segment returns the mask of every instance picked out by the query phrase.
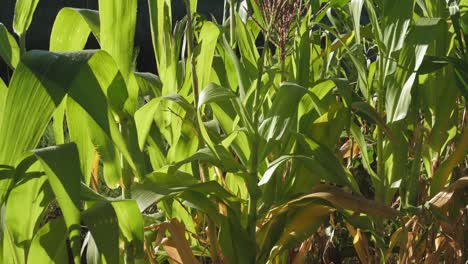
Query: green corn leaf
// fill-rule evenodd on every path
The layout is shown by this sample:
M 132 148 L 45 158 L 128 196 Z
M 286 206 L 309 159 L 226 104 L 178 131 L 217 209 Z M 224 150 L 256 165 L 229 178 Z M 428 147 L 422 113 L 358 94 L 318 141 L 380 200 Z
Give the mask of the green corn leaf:
M 53 200 L 53 195 L 47 180 L 47 176 L 34 177 L 33 174 L 24 174 L 16 185 L 10 191 L 6 205 L 5 216 L 6 214 L 5 224 L 9 226 L 9 231 L 12 238 L 12 247 L 18 256 L 26 256 L 38 223 L 45 212 L 49 204 Z M 19 260 L 24 264 L 25 259 Z
M 359 102 L 353 102 L 350 107 L 353 110 L 358 114 L 363 117 L 376 123 L 382 131 L 384 131 L 388 137 L 396 143 L 398 142 L 395 136 L 391 130 L 379 114 L 371 105 L 366 102 L 361 102 L 357 101 Z
M 200 109 L 202 105 L 222 100 L 227 100 L 235 97 L 235 95 L 231 90 L 227 89 L 215 84 L 211 83 L 210 82 L 203 90 L 200 94 L 198 101 L 198 105 L 197 108 Z
M 238 98 L 236 100 L 236 95 L 229 89 L 217 85 L 213 83 L 209 83 L 203 90 L 200 95 L 198 105 L 197 118 L 201 133 L 211 152 L 211 153 L 215 155 L 216 159 L 221 160 L 221 156 L 227 157 L 230 155 L 225 155 L 226 150 L 220 146 L 214 146 L 216 145 L 211 138 L 205 124 L 202 119 L 202 106 L 209 103 L 214 111 L 215 117 L 220 120 L 222 126 L 226 132 L 231 133 L 236 129 L 237 125 L 235 114 L 237 114 L 249 131 L 254 130 L 244 107 Z M 235 141 L 233 145 L 234 148 L 246 165 L 246 156 L 249 152 L 248 141 L 245 134 L 241 134 Z M 232 162 L 228 162 L 228 164 L 233 164 Z M 221 154 L 217 152 L 221 150 Z
M 269 152 L 271 147 L 277 142 L 289 134 L 289 128 L 292 124 L 296 123 L 298 107 L 300 101 L 307 91 L 304 87 L 298 85 L 293 83 L 283 83 L 276 94 L 271 107 L 267 113 L 259 128 L 259 132 L 266 144 L 260 151 L 262 160 Z
M 131 71 L 133 56 L 134 41 L 136 18 L 137 4 L 137 0 L 120 1 L 106 0 L 99 0 L 100 33 L 101 48 L 106 51 L 114 58 L 125 79 L 127 79 Z
M 87 126 L 91 121 L 85 110 L 74 100 L 72 98 L 68 97 L 65 102 L 66 114 L 66 122 L 69 134 L 69 139 L 76 144 L 79 151 L 81 169 L 83 173 L 83 181 L 89 184 L 92 170 L 93 168 L 93 160 L 95 156 L 96 149 L 101 149 L 102 147 L 95 148 L 92 139 L 101 131 L 94 131 L 96 134 L 92 134 L 93 131 Z M 120 168 L 118 171 L 113 170 L 110 172 L 112 176 L 119 177 L 121 172 Z M 111 181 L 106 181 L 107 183 L 111 183 Z M 109 174 L 105 173 L 105 177 Z M 61 127 L 63 130 L 63 123 Z M 55 122 L 58 119 L 54 119 Z
M 292 106 L 296 106 L 305 94 L 307 90 L 301 86 L 293 83 L 283 83 L 279 89 L 278 93 L 276 95 L 271 107 L 266 115 L 265 119 L 260 126 L 259 130 L 261 134 L 268 141 L 273 139 L 277 140 L 283 136 L 287 128 L 289 123 L 297 110 L 297 108 Z
M 87 263 L 92 264 L 108 263 L 108 260 L 106 263 L 106 259 L 105 257 L 99 250 L 93 237 L 90 232 L 88 232 L 84 242 L 85 245 L 86 243 L 86 252 L 85 254 Z
M 260 57 L 259 53 L 255 44 L 255 37 L 253 32 L 249 32 L 248 27 L 248 23 L 254 23 L 253 21 L 249 20 L 247 24 L 242 21 L 240 17 L 236 13 L 236 38 L 239 46 L 239 50 L 241 54 L 242 61 L 245 66 L 246 72 L 251 79 L 256 78 L 257 68 L 257 62 Z
M 89 187 L 84 183 L 82 182 L 80 187 L 80 196 L 82 201 L 97 201 L 99 202 L 104 201 L 108 201 L 112 200 L 111 198 L 107 198 L 97 193 Z
M 65 118 L 66 98 L 64 98 L 64 99 L 56 109 L 53 115 L 53 124 L 54 136 L 55 144 L 63 144 L 65 143 L 65 139 L 64 122 Z
M 189 114 L 189 115 L 194 113 L 196 111 L 193 105 L 185 98 L 179 94 L 170 94 L 165 96 L 161 99 L 163 99 L 175 102 L 176 103 L 185 110 L 185 112 Z
M 387 120 L 389 122 L 396 122 L 406 117 L 411 100 L 411 91 L 416 78 L 417 72 L 422 63 L 427 50 L 431 46 L 441 42 L 445 42 L 446 38 L 447 24 L 442 20 L 438 18 L 420 18 L 410 32 L 406 40 L 400 55 L 399 64 L 403 65 L 404 69 L 399 69 L 395 74 L 396 82 L 388 89 L 386 99 L 388 111 Z M 426 34 L 429 30 L 433 34 Z
M 233 91 L 237 91 L 238 83 L 238 78 L 235 67 L 234 63 L 229 55 L 227 50 L 221 46 L 223 39 L 221 38 L 217 45 L 216 52 L 219 54 L 214 55 L 213 60 L 212 71 L 210 81 L 219 84 L 224 87 L 226 87 Z
M 194 52 L 197 54 L 196 59 L 196 71 L 198 78 L 198 87 L 200 88 L 205 87 L 208 83 L 211 75 L 214 52 L 216 47 L 220 31 L 217 25 L 211 22 L 205 22 L 202 27 L 200 33 L 199 40 L 200 44 L 199 44 Z
M 55 107 L 59 105 L 63 98 L 66 90 L 70 85 L 68 81 L 74 78 L 82 65 L 91 57 L 92 53 L 85 53 L 75 57 L 75 59 L 67 61 L 65 56 L 54 56 L 46 52 L 33 51 L 24 55 L 13 76 L 10 85 L 4 108 L 4 112 L 0 131 L 0 150 L 0 163 L 14 165 L 16 160 L 20 155 L 29 150 L 35 148 L 50 119 Z M 41 83 L 37 76 L 46 76 L 48 75 L 53 78 L 48 79 L 44 78 Z
M 13 167 L 2 165 L 0 165 L 0 205 L 1 203 L 2 205 L 6 198 L 6 196 L 15 181 L 16 175 L 15 169 Z
M 143 257 L 143 246 L 144 242 L 143 221 L 142 215 L 140 214 L 140 210 L 137 204 L 134 200 L 125 200 L 121 201 L 112 202 L 111 204 L 116 214 L 120 231 L 123 237 L 126 242 L 132 243 L 133 247 L 135 251 L 135 256 L 139 257 Z
M 362 9 L 364 2 L 364 0 L 351 0 L 349 4 L 351 12 L 353 19 L 353 24 L 356 36 L 356 40 L 357 44 L 360 44 L 361 42 L 360 31 L 360 22 Z
M 198 136 L 194 133 L 194 129 L 193 125 L 185 122 L 180 126 L 180 130 L 177 141 L 176 140 L 175 145 L 171 146 L 167 153 L 167 162 L 170 164 L 175 163 L 186 158 L 194 154 L 197 150 L 199 146 Z M 191 171 L 191 167 L 190 164 L 185 164 L 182 169 L 185 171 Z
M 454 68 L 454 73 L 457 86 L 460 91 L 465 98 L 468 98 L 468 63 L 460 59 L 451 57 L 437 56 L 433 56 L 427 55 L 420 69 L 420 73 L 423 74 L 433 72 L 433 70 L 439 69 L 445 66 L 451 64 Z
M 107 263 L 119 263 L 119 250 L 118 246 L 119 236 L 119 232 L 124 241 L 133 244 L 134 252 L 137 257 L 143 257 L 143 242 L 144 237 L 143 230 L 143 219 L 136 201 L 132 200 L 121 200 L 110 202 L 98 202 L 90 208 L 83 212 L 82 216 L 83 220 L 89 228 L 98 250 L 102 253 Z
M 110 54 L 115 61 L 117 66 L 121 73 L 126 87 L 124 95 L 125 95 L 124 107 L 118 110 L 123 110 L 131 115 L 135 113 L 138 103 L 138 94 L 139 92 L 137 80 L 133 72 L 134 46 L 135 29 L 137 8 L 137 0 L 122 1 L 104 0 L 99 0 L 100 32 L 100 40 L 101 48 Z
M 172 169 L 176 169 L 185 164 L 194 161 L 206 162 L 216 166 L 230 172 L 236 172 L 244 170 L 236 161 L 232 155 L 227 149 L 222 146 L 218 145 L 213 145 L 214 152 L 209 148 L 204 148 L 197 151 L 196 153 L 189 157 L 174 164 Z
M 335 103 L 329 106 L 329 110 L 324 114 L 318 118 L 311 124 L 305 127 L 306 131 L 305 134 L 332 149 L 336 146 L 344 129 L 349 124 L 350 116 L 348 109 L 344 108 L 342 104 Z
M 247 131 L 253 131 L 253 128 L 246 111 L 238 98 L 233 100 L 229 100 L 219 101 L 210 105 L 213 111 L 215 117 L 226 134 L 230 134 L 221 142 L 225 148 L 232 147 L 243 164 L 247 164 L 247 158 L 250 154 L 250 150 L 249 141 L 247 135 Z M 241 116 L 243 122 L 239 123 L 239 116 Z
M 68 257 L 67 246 L 66 242 L 67 236 L 67 229 L 64 221 L 62 217 L 50 221 L 40 228 L 34 237 L 32 241 L 30 249 L 28 255 L 28 260 L 39 263 L 49 264 L 60 263 L 67 263 L 69 258 Z
M 158 76 L 155 75 L 151 73 L 145 72 L 135 72 L 135 77 L 138 84 L 139 88 L 145 96 L 146 95 L 150 95 L 153 97 L 157 97 L 161 96 L 162 92 L 162 85 L 161 81 Z
M 298 138 L 298 144 L 301 144 L 298 151 L 302 154 L 290 155 L 286 155 L 282 156 L 270 163 L 259 183 L 259 185 L 264 185 L 268 183 L 275 174 L 276 170 L 287 161 L 292 160 L 299 166 L 306 168 L 309 174 L 302 177 L 311 177 L 316 179 L 316 181 L 323 180 L 332 183 L 336 183 L 341 185 L 350 187 L 355 191 L 359 192 L 357 185 L 352 178 L 348 177 L 345 171 L 339 161 L 328 148 L 310 139 L 300 136 Z M 297 186 L 300 188 L 308 188 L 304 186 Z
M 103 259 L 108 263 L 119 263 L 119 226 L 116 214 L 111 204 L 107 202 L 99 202 L 82 213 L 82 219 L 89 229 L 92 237 L 92 241 L 96 243 L 89 243 L 90 239 L 88 239 L 88 245 L 91 249 L 94 244 L 103 256 Z M 88 249 L 88 255 L 89 253 L 89 248 Z
M 448 182 L 450 175 L 455 167 L 467 156 L 468 150 L 468 130 L 465 126 L 463 133 L 459 136 L 461 136 L 456 145 L 456 149 L 455 150 L 450 157 L 446 160 L 438 167 L 433 176 L 430 187 L 430 196 L 432 197 L 442 190 L 443 188 Z
M 34 13 L 38 3 L 39 3 L 39 0 L 18 0 L 16 2 L 14 18 L 13 26 L 15 33 L 19 36 L 21 36 L 26 32 L 30 25 L 32 21 Z
M 2 239 L 3 237 L 3 242 L 2 246 L 3 254 L 0 254 L 0 260 L 8 259 L 14 263 L 21 263 L 21 262 L 24 257 L 24 256 L 17 255 L 13 245 L 13 238 L 11 234 L 7 225 L 4 225 L 3 228 Z
M 225 201 L 227 197 L 222 194 L 226 192 L 219 184 L 212 182 L 207 182 L 192 187 L 182 193 L 181 198 L 187 201 L 187 205 L 207 214 L 220 228 L 219 239 L 220 245 L 225 256 L 231 263 L 245 263 L 253 258 L 253 254 L 252 247 L 255 246 L 253 241 L 249 240 L 244 228 L 240 225 L 239 220 L 236 216 L 231 206 L 228 206 L 229 218 L 226 217 L 220 214 L 216 205 L 212 201 L 212 197 L 208 198 L 207 193 L 211 196 L 217 194 L 216 189 L 222 190 L 220 198 L 224 198 Z M 243 241 L 243 243 L 236 243 L 236 241 Z M 220 188 L 216 188 L 217 185 Z
M 46 174 L 52 190 L 63 213 L 68 235 L 70 240 L 70 245 L 75 262 L 79 264 L 80 254 L 80 213 L 79 209 L 80 193 L 80 181 L 82 177 L 78 152 L 75 144 L 68 144 L 35 150 L 33 152 L 40 162 Z
M 232 61 L 233 64 L 235 69 L 235 74 L 238 82 L 239 88 L 239 95 L 242 102 L 245 98 L 245 94 L 248 87 L 248 76 L 244 68 L 241 64 L 236 54 L 230 46 L 228 42 L 225 37 L 226 36 L 222 36 L 222 45 L 223 49 L 227 54 Z M 226 74 L 230 74 L 229 72 Z
M 142 175 L 141 167 L 136 165 L 118 129 L 108 105 L 105 93 L 111 98 L 115 87 L 115 79 L 119 79 L 118 72 L 112 59 L 104 52 L 93 52 L 87 51 L 72 53 L 53 53 L 42 51 L 31 51 L 23 57 L 12 79 L 5 106 L 5 111 L 2 119 L 0 145 L 2 150 L 0 154 L 0 163 L 13 164 L 20 155 L 36 146 L 49 121 L 54 110 L 61 102 L 66 93 L 84 109 L 92 119 L 93 128 L 100 130 L 102 134 L 120 150 L 137 176 Z
M 309 85 L 310 75 L 311 71 L 310 67 L 311 47 L 311 39 L 308 30 L 304 30 L 301 34 L 300 39 L 295 52 L 295 65 L 294 63 L 296 74 L 296 80 L 299 85 L 306 87 Z
M 86 9 L 63 8 L 58 13 L 53 26 L 50 39 L 50 50 L 60 52 L 80 51 L 84 48 L 91 31 L 99 42 L 100 30 L 99 15 L 97 11 Z M 92 145 L 91 136 L 88 129 L 83 129 L 83 125 L 82 121 L 87 118 L 84 111 L 77 108 L 80 108 L 73 99 L 69 98 L 68 100 L 64 100 L 56 110 L 53 119 L 56 144 L 64 144 L 64 128 L 63 124 L 66 109 L 67 115 L 67 123 L 70 136 L 70 140 L 76 142 L 79 151 L 82 169 L 85 182 L 89 183 L 90 175 L 92 167 L 92 160 L 94 156 L 94 146 Z
M 176 78 L 175 73 L 175 67 L 170 66 L 176 64 L 175 57 L 174 56 L 176 52 L 172 52 L 173 44 L 171 40 L 172 22 L 172 8 L 170 0 L 148 0 L 149 12 L 150 12 L 151 34 L 158 72 L 164 85 L 164 89 L 167 89 L 166 93 L 163 91 L 163 95 L 178 92 L 174 89 L 177 87 L 170 85 L 174 83 Z M 170 82 L 169 78 L 173 78 L 174 82 Z
M 136 111 L 135 116 L 135 123 L 137 131 L 138 137 L 138 143 L 141 150 L 143 150 L 145 143 L 150 132 L 151 127 L 156 119 L 157 121 L 156 114 L 164 109 L 161 108 L 164 107 L 164 103 L 161 103 L 162 99 L 177 103 L 179 106 L 185 110 L 187 114 L 193 114 L 195 111 L 194 107 L 184 98 L 178 94 L 172 94 L 162 97 L 154 98 L 142 107 Z
M 352 123 L 350 127 L 350 130 L 359 147 L 361 156 L 362 158 L 363 165 L 364 167 L 371 177 L 371 179 L 377 179 L 377 176 L 375 172 L 372 168 L 371 165 L 371 161 L 369 157 L 367 145 L 363 134 L 360 129 L 356 124 Z
M 399 50 L 403 46 L 406 35 L 401 32 L 407 32 L 410 22 L 412 18 L 414 7 L 416 1 L 414 0 L 409 1 L 403 0 L 392 1 L 384 0 L 383 3 L 383 18 L 381 22 L 383 26 L 383 39 L 379 41 L 384 43 L 386 48 L 385 53 L 389 56 L 391 56 L 393 52 Z
M 58 13 L 53 25 L 50 40 L 50 51 L 78 51 L 84 48 L 91 31 L 99 42 L 100 27 L 99 13 L 94 10 L 85 9 L 63 8 Z
M 235 97 L 231 90 L 224 88 L 212 83 L 210 83 L 203 89 L 199 96 L 197 110 L 197 115 L 198 125 L 202 136 L 208 146 L 212 151 L 216 155 L 217 155 L 216 151 L 214 147 L 214 143 L 210 137 L 202 119 L 202 107 L 203 105 L 211 103 L 222 100 L 227 100 Z
M 135 122 L 137 130 L 138 136 L 138 143 L 141 150 L 143 150 L 146 141 L 155 117 L 156 112 L 159 108 L 160 102 L 160 98 L 155 98 L 136 111 L 135 116 Z
M 167 167 L 160 169 L 145 176 L 145 181 L 141 183 L 135 183 L 134 189 L 139 190 L 143 190 L 150 191 L 159 195 L 168 195 L 182 190 L 187 187 L 198 183 L 199 181 L 191 175 L 185 172 L 178 170 L 174 170 L 170 171 Z M 153 201 L 156 202 L 157 200 Z
M 1 125 L 3 115 L 4 115 L 3 113 L 6 100 L 8 92 L 8 89 L 6 85 L 3 80 L 3 79 L 0 78 L 0 123 Z
M 20 55 L 20 51 L 17 43 L 15 39 L 8 31 L 5 26 L 1 23 L 0 24 L 0 56 L 11 69 L 12 69 L 16 68 L 17 64 L 18 64 Z

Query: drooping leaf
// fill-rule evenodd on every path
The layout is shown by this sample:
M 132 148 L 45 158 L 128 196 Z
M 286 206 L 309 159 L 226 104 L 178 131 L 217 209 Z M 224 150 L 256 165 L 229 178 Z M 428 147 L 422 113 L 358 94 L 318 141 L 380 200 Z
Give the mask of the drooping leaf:
M 32 21 L 34 13 L 38 3 L 39 3 L 39 0 L 17 0 L 16 3 L 15 9 L 13 26 L 15 33 L 19 36 L 21 36 L 26 32 L 30 25 Z
M 283 229 L 279 238 L 272 250 L 270 257 L 273 257 L 281 251 L 293 246 L 293 245 L 298 244 L 315 232 L 319 226 L 333 210 L 332 208 L 323 205 L 311 204 L 299 209 L 290 216 L 287 222 L 283 227 Z
M 218 85 L 211 83 L 210 82 L 203 90 L 200 94 L 198 101 L 198 106 L 196 107 L 200 108 L 202 105 L 211 103 L 220 100 L 224 100 L 229 99 L 235 97 L 234 93 L 231 91 Z
M 447 187 L 442 190 L 431 198 L 429 202 L 429 204 L 437 208 L 442 208 L 448 204 L 451 200 L 455 192 L 461 189 L 467 185 L 468 185 L 468 176 L 467 178 L 466 176 L 459 179 Z
M 344 209 L 367 214 L 372 216 L 383 217 L 392 219 L 399 215 L 398 211 L 384 204 L 371 200 L 369 200 L 361 196 L 355 195 L 352 194 L 334 186 L 326 185 L 319 185 L 314 188 L 314 192 L 303 196 L 288 202 L 288 205 L 300 206 L 304 202 L 316 199 L 326 201 L 338 209 Z
M 146 95 L 151 94 L 153 98 L 154 97 L 160 97 L 162 93 L 162 85 L 161 81 L 158 76 L 155 75 L 151 73 L 145 72 L 136 72 L 135 75 L 136 80 L 138 84 L 139 88 L 145 96 Z
M 50 39 L 50 51 L 78 51 L 84 48 L 91 31 L 99 42 L 100 26 L 98 11 L 86 9 L 62 8 L 58 13 L 53 26 Z
M 16 68 L 17 64 L 18 64 L 20 55 L 20 51 L 17 43 L 13 36 L 9 33 L 5 26 L 1 23 L 0 24 L 0 56 L 11 69 L 12 69 Z

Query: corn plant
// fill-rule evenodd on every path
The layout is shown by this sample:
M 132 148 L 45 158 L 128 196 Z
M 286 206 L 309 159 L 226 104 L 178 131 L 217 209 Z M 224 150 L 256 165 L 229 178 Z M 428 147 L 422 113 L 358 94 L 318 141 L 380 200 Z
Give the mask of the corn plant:
M 408 263 L 463 263 L 466 259 L 466 202 L 468 134 L 466 127 L 468 83 L 468 2 L 464 0 L 263 0 L 225 1 L 225 14 L 221 22 L 197 13 L 197 0 L 184 0 L 187 15 L 180 21 L 172 20 L 172 0 L 148 0 L 148 10 L 138 9 L 138 0 L 99 0 L 99 10 L 65 8 L 59 11 L 53 24 L 49 50 L 28 50 L 27 34 L 39 0 L 17 0 L 13 26 L 16 37 L 0 24 L 0 57 L 15 72 L 10 80 L 0 80 L 0 199 L 1 209 L 0 263 L 201 263 Z M 137 12 L 149 12 L 156 69 L 154 73 L 138 71 L 134 41 Z M 100 50 L 85 50 L 85 46 L 90 37 L 98 41 Z

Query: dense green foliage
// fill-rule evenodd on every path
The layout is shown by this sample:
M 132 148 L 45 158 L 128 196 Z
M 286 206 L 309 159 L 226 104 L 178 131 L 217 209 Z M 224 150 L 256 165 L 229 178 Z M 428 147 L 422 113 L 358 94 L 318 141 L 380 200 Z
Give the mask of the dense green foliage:
M 197 0 L 185 0 L 186 18 L 172 22 L 171 0 L 148 0 L 148 11 L 137 8 L 137 0 L 99 0 L 99 10 L 64 8 L 57 14 L 50 38 L 50 51 L 26 49 L 26 35 L 39 0 L 17 0 L 13 25 L 17 39 L 0 23 L 0 56 L 14 72 L 11 80 L 0 80 L 0 188 L 1 220 L 0 263 L 199 263 L 356 263 L 409 263 L 463 263 L 467 257 L 467 167 L 468 135 L 467 122 L 468 68 L 468 0 L 252 0 L 248 1 L 226 0 L 224 21 L 216 22 L 197 13 Z M 137 12 L 149 12 L 157 74 L 136 71 L 134 41 Z M 83 50 L 89 38 L 96 38 L 101 50 Z

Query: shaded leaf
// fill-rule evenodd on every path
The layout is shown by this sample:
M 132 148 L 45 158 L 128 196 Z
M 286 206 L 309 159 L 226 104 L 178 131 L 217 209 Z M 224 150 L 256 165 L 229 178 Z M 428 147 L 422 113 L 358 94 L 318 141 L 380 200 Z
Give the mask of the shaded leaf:
M 63 217 L 58 219 L 52 220 L 47 223 L 41 227 L 34 237 L 28 255 L 28 260 L 33 261 L 39 263 L 49 264 L 58 263 L 64 263 L 68 262 L 68 256 L 66 240 L 67 238 L 67 229 Z
M 80 192 L 80 181 L 82 177 L 78 152 L 75 144 L 67 144 L 58 146 L 50 147 L 33 151 L 34 155 L 37 157 L 46 173 L 51 188 L 63 213 L 67 229 L 67 233 L 70 239 L 70 245 L 75 262 L 79 262 L 80 256 L 80 214 L 79 210 Z

